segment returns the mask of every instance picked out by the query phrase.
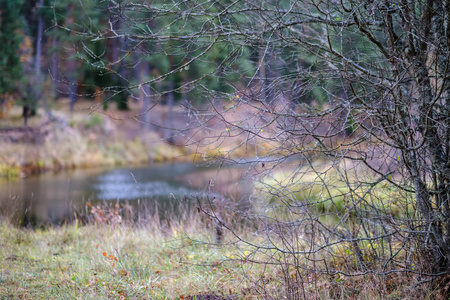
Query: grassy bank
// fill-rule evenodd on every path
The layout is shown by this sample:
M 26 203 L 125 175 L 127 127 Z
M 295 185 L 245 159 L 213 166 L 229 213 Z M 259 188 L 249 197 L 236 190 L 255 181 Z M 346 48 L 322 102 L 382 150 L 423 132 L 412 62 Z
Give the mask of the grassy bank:
M 353 170 L 348 170 L 344 167 L 332 166 L 332 162 L 328 160 L 320 160 L 312 167 L 307 166 L 296 168 L 289 167 L 275 169 L 268 175 L 255 184 L 255 193 L 270 203 L 281 201 L 288 204 L 303 204 L 308 206 L 310 210 L 317 214 L 324 213 L 350 216 L 349 209 L 356 207 L 367 210 L 376 211 L 381 215 L 390 215 L 396 217 L 413 215 L 413 195 L 405 193 L 388 181 L 393 179 L 392 175 L 383 178 L 366 171 L 360 166 L 357 173 Z M 358 172 L 365 175 L 365 183 L 361 184 L 361 178 L 356 177 Z
M 434 299 L 440 290 L 429 289 L 411 292 L 407 290 L 412 280 L 407 274 L 392 276 L 383 281 L 374 275 L 345 276 L 341 274 L 329 274 L 306 269 L 296 269 L 289 265 L 289 256 L 262 249 L 257 250 L 226 237 L 228 243 L 214 245 L 212 231 L 200 223 L 185 226 L 180 222 L 164 229 L 153 226 L 138 228 L 120 225 L 93 224 L 81 227 L 76 224 L 41 230 L 18 229 L 0 222 L 0 299 L 405 299 L 413 296 L 418 299 Z M 345 267 L 349 263 L 344 255 L 335 255 L 335 264 Z M 254 237 L 256 243 L 262 242 Z M 301 279 L 302 285 L 296 285 Z
M 252 286 L 247 272 L 251 272 L 240 261 L 226 260 L 231 256 L 229 247 L 204 246 L 189 239 L 178 229 L 164 235 L 149 229 L 134 229 L 125 227 L 93 226 L 77 227 L 76 225 L 37 231 L 21 230 L 2 224 L 0 228 L 0 258 L 1 263 L 0 288 L 0 298 L 5 299 L 172 299 L 181 299 L 200 294 L 231 295 L 241 294 Z
M 93 109 L 91 101 L 78 101 L 74 111 L 69 111 L 67 100 L 62 99 L 52 105 L 53 122 L 48 122 L 47 112 L 40 108 L 35 116 L 29 119 L 28 127 L 23 126 L 23 121 L 21 107 L 15 106 L 0 119 L 0 177 L 22 177 L 37 173 L 62 169 L 139 164 L 173 161 L 205 161 L 222 158 L 250 157 L 268 155 L 278 144 L 267 139 L 273 133 L 266 127 L 247 120 L 254 111 L 247 107 L 236 112 L 227 112 L 220 118 L 214 117 L 204 120 L 199 120 L 178 106 L 171 113 L 166 105 L 156 105 L 146 114 L 147 122 L 142 121 L 142 110 L 138 103 L 130 102 L 130 111 L 119 111 L 112 107 L 105 111 L 100 108 Z
M 70 112 L 60 108 L 53 111 L 53 115 L 57 118 L 50 123 L 44 110 L 39 110 L 37 116 L 30 119 L 28 127 L 22 126 L 21 112 L 19 107 L 14 107 L 7 116 L 0 120 L 1 128 L 5 129 L 0 134 L 0 141 L 2 145 L 0 152 L 0 177 L 12 178 L 25 176 L 46 171 L 55 171 L 64 169 L 141 164 L 189 159 L 186 149 L 172 145 L 166 142 L 158 131 L 145 129 L 135 119 L 115 120 L 110 116 L 100 112 L 81 110 Z M 112 112 L 116 118 L 121 118 L 121 112 Z M 27 128 L 34 131 L 30 134 L 24 133 Z M 36 140 L 31 135 L 43 135 Z M 138 113 L 130 111 L 126 114 Z

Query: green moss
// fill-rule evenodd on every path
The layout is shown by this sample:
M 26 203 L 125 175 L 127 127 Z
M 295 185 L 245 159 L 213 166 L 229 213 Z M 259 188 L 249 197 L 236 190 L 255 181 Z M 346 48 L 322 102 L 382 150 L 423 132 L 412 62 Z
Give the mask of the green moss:
M 101 115 L 97 114 L 94 114 L 96 115 L 92 115 L 87 121 L 85 121 L 84 125 L 85 129 L 89 129 L 94 128 L 99 126 L 103 123 L 103 119 Z

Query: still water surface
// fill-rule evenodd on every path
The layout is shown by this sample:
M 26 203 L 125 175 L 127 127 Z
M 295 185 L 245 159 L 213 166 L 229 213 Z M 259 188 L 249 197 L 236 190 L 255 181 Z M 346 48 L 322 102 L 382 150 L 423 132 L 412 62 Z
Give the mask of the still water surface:
M 193 163 L 177 163 L 140 167 L 109 169 L 92 169 L 78 170 L 56 173 L 46 173 L 38 176 L 17 180 L 0 180 L 0 211 L 3 218 L 8 217 L 17 223 L 32 222 L 29 220 L 32 213 L 33 223 L 60 223 L 66 218 L 72 216 L 74 210 L 81 210 L 89 202 L 95 205 L 97 203 L 149 201 L 158 202 L 160 206 L 165 207 L 168 202 L 187 198 L 192 200 L 196 197 L 219 197 L 224 195 L 223 190 L 219 193 L 216 188 L 211 188 L 211 180 L 217 177 L 218 169 L 214 167 L 199 166 Z M 28 213 L 27 220 L 23 220 Z

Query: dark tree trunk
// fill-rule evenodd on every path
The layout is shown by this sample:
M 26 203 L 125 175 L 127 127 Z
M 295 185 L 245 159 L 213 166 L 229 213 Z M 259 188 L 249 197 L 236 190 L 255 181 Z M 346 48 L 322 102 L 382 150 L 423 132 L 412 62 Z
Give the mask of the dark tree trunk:
M 28 126 L 28 118 L 30 114 L 30 109 L 29 105 L 25 104 L 24 106 L 23 104 L 23 110 L 22 114 L 24 121 L 24 126 Z

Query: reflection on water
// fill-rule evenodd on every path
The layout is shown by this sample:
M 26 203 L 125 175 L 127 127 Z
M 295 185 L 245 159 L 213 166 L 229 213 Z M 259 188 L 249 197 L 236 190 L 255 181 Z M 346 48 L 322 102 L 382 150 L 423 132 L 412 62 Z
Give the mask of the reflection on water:
M 174 187 L 168 183 L 163 181 L 159 181 L 140 183 L 121 181 L 117 181 L 115 177 L 113 180 L 102 182 L 94 186 L 100 191 L 96 194 L 96 198 L 102 200 L 123 200 L 143 198 L 164 198 L 172 195 L 179 198 L 189 194 L 194 196 L 199 194 L 199 192 L 193 190 L 182 186 Z
M 166 164 L 137 168 L 123 168 L 110 170 L 98 169 L 76 170 L 54 174 L 48 173 L 39 176 L 17 180 L 0 180 L 0 217 L 7 217 L 23 225 L 30 223 L 49 223 L 54 224 L 72 218 L 75 211 L 84 211 L 87 200 L 93 204 L 106 201 L 120 201 L 129 200 L 132 204 L 134 200 L 158 202 L 160 208 L 169 207 L 168 203 L 175 199 L 192 198 L 202 196 L 220 197 L 218 191 L 223 192 L 218 185 L 212 189 L 210 182 L 218 175 L 214 168 L 200 167 L 192 163 L 179 163 L 175 164 Z M 210 187 L 207 193 L 203 190 L 206 186 Z
M 169 165 L 164 168 L 160 167 L 156 168 L 136 169 L 122 169 L 114 170 L 98 176 L 96 182 L 93 186 L 96 192 L 95 198 L 101 200 L 125 200 L 143 198 L 152 199 L 156 198 L 161 199 L 167 198 L 170 196 L 180 198 L 187 196 L 198 196 L 200 192 L 181 184 L 184 184 L 178 180 L 179 175 L 191 172 L 196 171 L 193 165 Z

